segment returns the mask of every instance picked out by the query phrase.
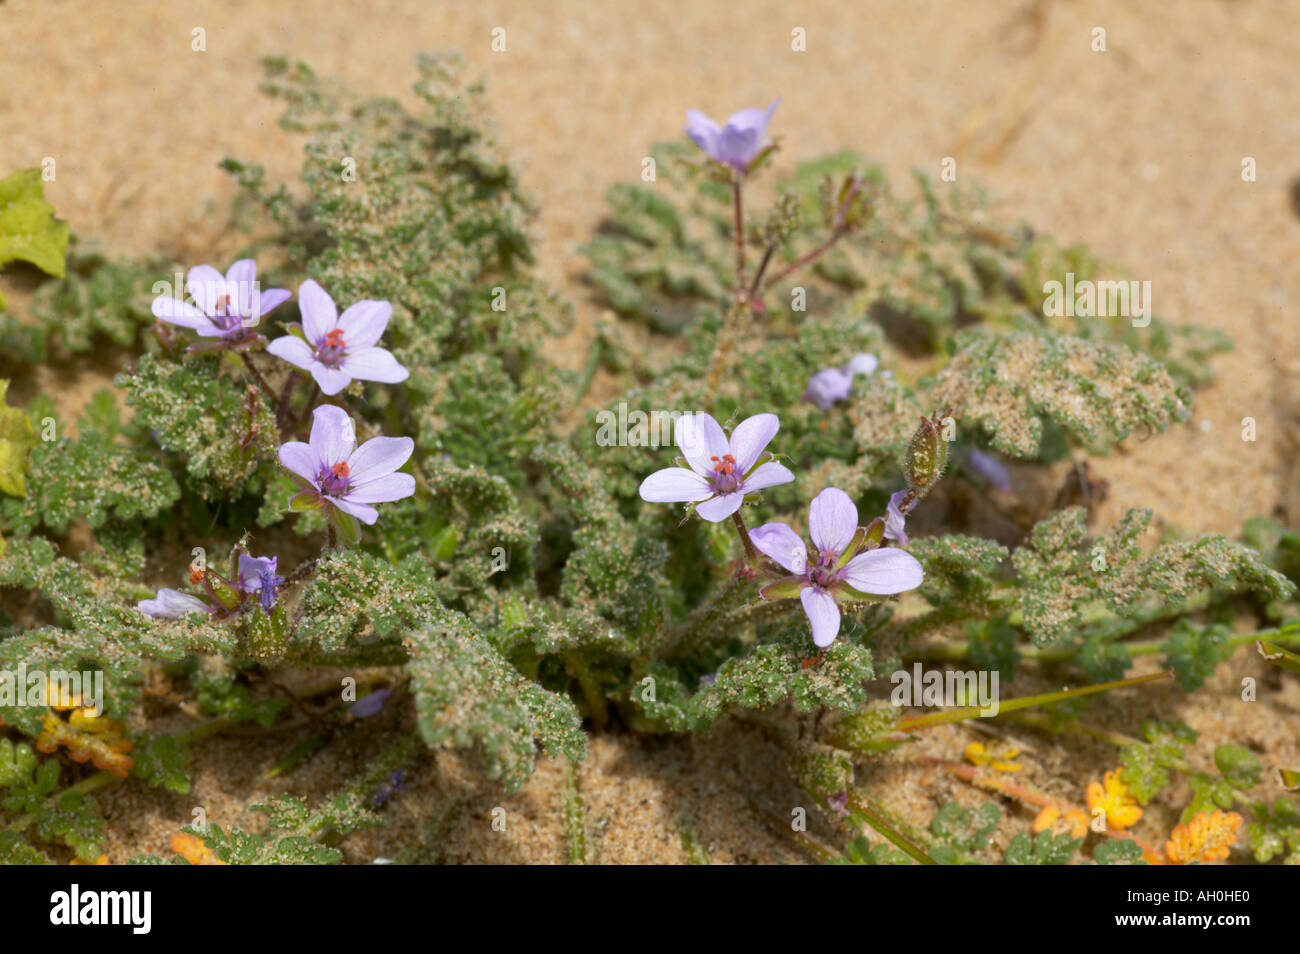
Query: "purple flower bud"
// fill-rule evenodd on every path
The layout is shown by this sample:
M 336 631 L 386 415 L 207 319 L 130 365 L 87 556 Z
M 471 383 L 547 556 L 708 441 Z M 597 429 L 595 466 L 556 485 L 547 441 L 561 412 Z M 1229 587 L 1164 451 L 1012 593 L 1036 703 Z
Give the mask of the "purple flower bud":
M 969 462 L 972 470 L 984 477 L 993 487 L 1002 492 L 1009 492 L 1011 488 L 1009 471 L 997 458 L 977 449 L 971 449 L 969 456 Z
M 883 535 L 885 539 L 893 540 L 906 547 L 909 541 L 905 531 L 905 515 L 900 508 L 900 504 L 907 494 L 907 490 L 901 490 L 891 495 L 888 505 L 884 531 Z
M 174 619 L 191 612 L 211 613 L 213 607 L 196 597 L 170 588 L 161 588 L 155 598 L 137 602 L 137 608 L 146 615 L 157 618 Z
M 391 690 L 383 689 L 371 693 L 358 700 L 349 707 L 349 713 L 358 718 L 365 718 L 375 715 L 384 707 L 391 695 Z
M 851 392 L 852 380 L 856 374 L 872 374 L 878 366 L 878 359 L 873 355 L 865 353 L 854 356 L 844 367 L 823 369 L 811 377 L 807 388 L 802 397 L 826 411 L 835 403 L 848 397 Z

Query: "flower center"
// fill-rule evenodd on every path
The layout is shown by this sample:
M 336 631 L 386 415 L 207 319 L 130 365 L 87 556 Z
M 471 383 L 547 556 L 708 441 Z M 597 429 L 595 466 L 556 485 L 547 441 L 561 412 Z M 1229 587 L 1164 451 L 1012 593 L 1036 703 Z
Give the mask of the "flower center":
M 839 573 L 835 566 L 837 555 L 830 552 L 822 552 L 818 563 L 810 569 L 808 576 L 809 580 L 815 585 L 822 588 L 828 588 L 838 581 Z
M 733 454 L 725 454 L 720 457 L 713 455 L 710 459 L 714 462 L 713 470 L 715 475 L 712 479 L 713 486 L 718 493 L 722 494 L 731 493 L 739 487 L 742 481 L 742 475 L 737 470 L 737 465 Z
M 317 348 L 317 358 L 324 364 L 331 367 L 337 366 L 345 353 L 345 344 L 342 329 L 337 328 L 328 332 Z
M 337 497 L 345 494 L 350 482 L 350 467 L 344 460 L 336 463 L 327 471 L 323 471 L 320 479 L 322 492 Z
M 233 300 L 231 294 L 224 294 L 215 299 L 212 316 L 214 323 L 225 331 L 235 328 L 240 322 L 240 317 L 232 308 Z

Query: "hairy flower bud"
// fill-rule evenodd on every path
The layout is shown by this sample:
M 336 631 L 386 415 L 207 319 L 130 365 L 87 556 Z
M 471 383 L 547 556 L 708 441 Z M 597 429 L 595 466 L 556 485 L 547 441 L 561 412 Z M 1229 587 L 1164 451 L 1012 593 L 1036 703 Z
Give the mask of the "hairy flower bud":
M 931 418 L 923 418 L 920 426 L 909 443 L 904 460 L 904 472 L 910 488 L 918 498 L 926 493 L 941 477 L 947 462 L 948 451 L 947 442 L 940 430 L 940 420 L 937 415 Z

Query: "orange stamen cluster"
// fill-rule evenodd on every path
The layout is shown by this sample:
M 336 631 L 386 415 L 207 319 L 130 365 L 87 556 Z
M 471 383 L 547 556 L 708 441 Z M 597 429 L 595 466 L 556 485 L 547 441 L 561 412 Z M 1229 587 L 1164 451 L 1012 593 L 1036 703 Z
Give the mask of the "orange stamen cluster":
M 710 458 L 714 463 L 714 471 L 720 474 L 727 475 L 732 475 L 736 467 L 736 462 L 733 454 L 725 454 L 720 457 L 714 455 Z
M 333 475 L 337 477 L 344 478 L 350 476 L 350 468 L 346 461 L 340 461 L 333 465 L 332 470 Z
M 204 571 L 191 564 L 189 567 L 189 574 L 191 583 L 198 584 L 203 580 L 204 575 Z
M 340 348 L 344 347 L 343 333 L 342 329 L 335 328 L 326 333 L 325 340 L 326 347 L 336 347 Z

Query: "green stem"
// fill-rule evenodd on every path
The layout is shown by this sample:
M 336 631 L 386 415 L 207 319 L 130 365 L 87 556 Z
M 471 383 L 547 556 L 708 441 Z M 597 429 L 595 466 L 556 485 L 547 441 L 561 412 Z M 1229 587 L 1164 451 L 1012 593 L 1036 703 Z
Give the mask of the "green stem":
M 1172 677 L 1172 672 L 1162 671 L 1156 673 L 1087 686 L 1074 689 L 1040 694 L 1013 699 L 999 704 L 997 714 L 1061 701 Z M 983 707 L 977 705 L 958 708 L 942 712 L 937 712 L 899 721 L 897 731 L 909 732 L 949 723 L 980 717 Z
M 742 543 L 748 565 L 754 568 L 758 567 L 759 553 L 752 541 L 743 518 L 738 509 L 732 516 L 733 523 L 736 527 Z
M 923 865 L 937 865 L 937 862 L 886 821 L 881 816 L 858 800 L 850 797 L 847 802 L 850 813 L 858 822 L 867 824 L 905 853 Z

